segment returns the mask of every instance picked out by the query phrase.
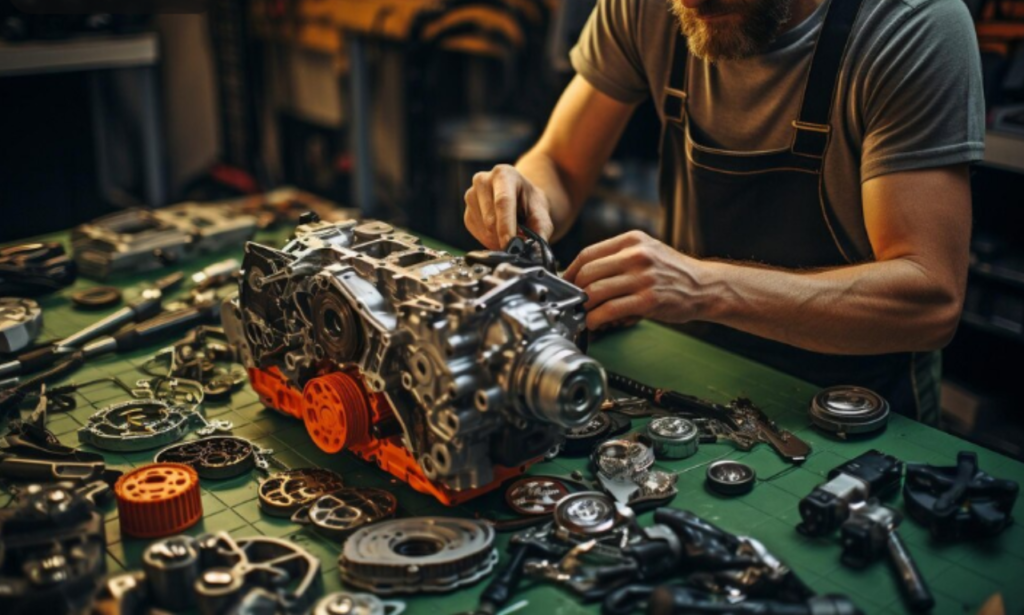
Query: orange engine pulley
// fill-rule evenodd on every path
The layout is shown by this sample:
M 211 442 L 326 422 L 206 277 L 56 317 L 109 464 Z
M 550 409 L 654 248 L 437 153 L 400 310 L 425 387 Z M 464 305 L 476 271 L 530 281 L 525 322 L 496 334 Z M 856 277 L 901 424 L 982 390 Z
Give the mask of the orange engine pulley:
M 318 447 L 327 453 L 337 453 L 346 448 L 353 449 L 365 444 L 369 441 L 370 411 L 367 393 L 356 379 L 342 371 L 313 378 L 307 383 L 303 391 L 303 419 L 310 436 Z

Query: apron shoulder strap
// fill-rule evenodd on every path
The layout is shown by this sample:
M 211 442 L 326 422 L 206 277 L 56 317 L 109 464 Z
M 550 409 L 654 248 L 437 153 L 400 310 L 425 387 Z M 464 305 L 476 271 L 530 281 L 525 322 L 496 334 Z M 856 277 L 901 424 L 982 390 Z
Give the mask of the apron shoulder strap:
M 862 0 L 823 0 L 830 2 L 825 19 L 820 31 L 809 70 L 802 103 L 798 119 L 793 122 L 794 133 L 791 151 L 795 154 L 822 159 L 828 145 L 831 131 L 830 118 L 839 81 L 841 67 Z
M 666 121 L 681 124 L 685 121 L 686 101 L 687 97 L 686 88 L 686 73 L 688 53 L 687 40 L 676 27 L 675 44 L 668 80 L 663 99 L 663 110 Z

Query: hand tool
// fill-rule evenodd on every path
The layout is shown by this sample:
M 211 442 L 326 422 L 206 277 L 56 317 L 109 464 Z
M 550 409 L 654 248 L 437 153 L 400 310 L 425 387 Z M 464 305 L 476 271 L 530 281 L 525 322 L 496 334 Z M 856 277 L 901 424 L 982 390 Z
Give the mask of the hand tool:
M 608 372 L 608 386 L 629 394 L 647 399 L 673 415 L 691 419 L 706 433 L 712 436 L 713 440 L 730 440 L 743 450 L 749 450 L 758 442 L 770 444 L 780 456 L 792 463 L 802 463 L 810 453 L 810 446 L 791 432 L 780 428 L 758 407 L 750 399 L 736 398 L 726 406 L 672 390 L 655 388 L 622 375 Z
M 86 343 L 100 336 L 115 330 L 127 322 L 138 322 L 147 320 L 160 313 L 164 293 L 181 282 L 184 276 L 180 272 L 158 280 L 153 287 L 144 291 L 139 299 L 67 338 L 45 347 L 21 354 L 14 360 L 0 365 L 0 378 L 15 375 L 34 372 L 54 364 L 61 358 L 73 353 Z

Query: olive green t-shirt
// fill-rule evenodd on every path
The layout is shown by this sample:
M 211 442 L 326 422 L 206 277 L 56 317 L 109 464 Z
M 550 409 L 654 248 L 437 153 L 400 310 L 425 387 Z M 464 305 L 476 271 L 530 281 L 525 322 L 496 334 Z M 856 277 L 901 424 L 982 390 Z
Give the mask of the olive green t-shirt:
M 973 23 L 963 0 L 863 0 L 841 68 L 831 121 L 833 138 L 824 161 L 824 187 L 838 218 L 864 259 L 873 257 L 863 221 L 861 183 L 887 173 L 978 161 L 983 157 L 984 110 L 979 49 Z M 808 68 L 829 0 L 824 0 L 812 15 L 781 35 L 764 53 L 745 59 L 711 63 L 689 55 L 687 70 L 690 119 L 704 145 L 731 150 L 756 151 L 788 147 L 792 132 L 791 122 L 797 118 Z M 622 102 L 636 103 L 652 95 L 659 111 L 679 24 L 665 0 L 600 0 L 570 57 L 576 71 L 598 90 Z

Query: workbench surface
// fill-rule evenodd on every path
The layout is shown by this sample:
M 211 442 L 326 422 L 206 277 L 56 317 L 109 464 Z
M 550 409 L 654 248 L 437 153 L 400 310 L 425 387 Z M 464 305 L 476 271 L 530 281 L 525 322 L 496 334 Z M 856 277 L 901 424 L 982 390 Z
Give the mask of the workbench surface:
M 593 344 L 591 354 L 609 369 L 648 383 L 723 402 L 740 395 L 748 396 L 781 424 L 811 444 L 813 452 L 803 466 L 791 467 L 764 444 L 744 453 L 727 444 L 702 445 L 696 456 L 680 461 L 657 463 L 657 467 L 678 473 L 679 494 L 670 505 L 689 510 L 726 530 L 759 539 L 816 591 L 848 594 L 867 614 L 905 611 L 890 567 L 883 560 L 860 572 L 841 565 L 838 537 L 811 539 L 797 533 L 798 502 L 837 465 L 875 447 L 904 461 L 955 465 L 958 450 L 977 451 L 981 468 L 994 476 L 1024 482 L 1024 464 L 894 414 L 887 429 L 876 436 L 847 443 L 811 428 L 806 410 L 816 387 L 656 324 L 646 321 L 633 328 L 605 336 Z M 995 539 L 947 545 L 933 543 L 925 529 L 908 518 L 899 529 L 937 600 L 936 613 L 975 613 L 991 595 L 1001 592 L 1009 614 L 1024 612 L 1024 509 L 1019 498 L 1015 510 L 1018 521 Z M 509 517 L 501 489 L 452 510 L 413 490 L 378 469 L 345 454 L 329 455 L 315 448 L 302 423 L 264 407 L 248 385 L 227 402 L 207 402 L 206 417 L 233 421 L 233 433 L 274 450 L 274 459 L 292 468 L 319 466 L 342 473 L 348 486 L 386 488 L 399 496 L 399 514 Z M 258 534 L 286 538 L 321 558 L 326 592 L 342 589 L 336 561 L 341 545 L 287 520 L 261 515 L 256 501 L 259 472 L 251 475 L 203 483 L 204 520 L 186 532 L 193 535 L 224 530 L 239 538 Z M 503 613 L 598 613 L 599 605 L 581 605 L 571 594 L 552 586 L 525 582 Z M 76 311 L 68 298 L 71 291 L 97 284 L 81 279 L 74 286 L 39 300 L 44 309 L 44 331 L 39 340 L 58 339 L 77 331 L 107 313 Z M 78 393 L 78 408 L 50 416 L 48 426 L 67 445 L 78 446 L 77 431 L 95 411 L 125 397 L 117 388 L 98 385 Z M 731 499 L 716 495 L 704 488 L 704 466 L 719 458 L 739 459 L 755 468 L 759 481 L 751 493 Z M 129 383 L 143 377 L 137 369 L 155 350 L 95 358 L 67 380 L 79 383 L 114 375 Z M 106 510 L 109 572 L 138 568 L 147 541 L 121 537 L 115 507 Z M 409 597 L 406 613 L 440 615 L 471 610 L 487 580 L 452 594 Z M 560 458 L 531 467 L 530 473 L 567 475 L 575 469 L 587 472 L 585 459 Z M 152 462 L 153 451 L 127 454 L 104 453 L 109 463 L 122 470 Z M 186 263 L 182 269 L 189 273 L 228 257 L 242 258 L 240 249 Z M 170 273 L 164 270 L 150 275 L 114 278 L 113 283 L 128 289 Z M 503 564 L 508 535 L 500 535 Z M 888 502 L 902 510 L 902 495 Z M 641 524 L 651 523 L 651 512 L 640 516 Z M 46 238 L 67 241 L 66 233 Z M 10 498 L 0 494 L 0 507 Z

